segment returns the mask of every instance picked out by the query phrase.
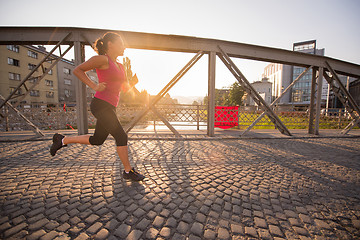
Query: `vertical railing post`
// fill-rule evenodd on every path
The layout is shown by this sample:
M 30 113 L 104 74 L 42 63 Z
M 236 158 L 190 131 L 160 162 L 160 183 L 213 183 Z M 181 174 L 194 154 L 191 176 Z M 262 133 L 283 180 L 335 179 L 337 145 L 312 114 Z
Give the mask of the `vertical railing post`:
M 323 72 L 323 67 L 320 67 L 318 71 L 319 71 L 317 82 L 317 91 L 316 104 L 316 108 L 315 125 L 315 135 L 319 135 L 319 126 L 320 120 L 321 104 L 322 90 Z
M 197 106 L 197 111 L 196 115 L 197 121 L 197 130 L 201 129 L 200 128 L 200 114 L 199 105 L 195 105 Z
M 4 107 L 5 111 L 5 127 L 7 129 L 5 129 L 7 133 L 9 130 L 9 117 L 8 119 L 9 110 L 8 106 L 5 105 Z
M 216 52 L 210 52 L 209 55 L 208 76 L 208 108 L 207 129 L 207 135 L 211 137 L 213 137 L 215 133 L 214 134 L 215 118 L 215 78 L 216 58 Z
M 87 101 L 87 96 L 86 85 L 82 82 L 80 80 L 76 80 L 76 108 L 77 120 L 78 134 L 80 135 L 87 134 L 88 132 L 88 122 Z M 81 63 L 85 61 L 85 54 L 84 47 L 79 40 L 74 43 L 75 55 L 75 66 L 77 66 L 81 64 Z

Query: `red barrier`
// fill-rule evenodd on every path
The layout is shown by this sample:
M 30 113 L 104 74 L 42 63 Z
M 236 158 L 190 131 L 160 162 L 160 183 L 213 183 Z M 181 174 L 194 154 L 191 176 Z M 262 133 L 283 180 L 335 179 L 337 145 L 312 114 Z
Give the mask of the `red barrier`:
M 238 112 L 239 106 L 216 106 L 215 109 L 215 127 L 221 128 L 222 129 L 226 129 L 238 126 Z

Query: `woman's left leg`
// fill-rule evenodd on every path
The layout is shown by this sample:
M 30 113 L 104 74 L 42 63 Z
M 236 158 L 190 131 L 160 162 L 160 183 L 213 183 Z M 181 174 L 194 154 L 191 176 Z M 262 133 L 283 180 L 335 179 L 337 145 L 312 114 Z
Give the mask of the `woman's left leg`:
M 122 163 L 124 167 L 125 172 L 129 173 L 130 172 L 132 168 L 129 161 L 128 154 L 128 147 L 127 145 L 125 146 L 117 146 L 116 149 L 119 157 L 122 162 Z
M 131 167 L 128 156 L 128 148 L 127 144 L 128 142 L 128 138 L 126 133 L 122 127 L 119 120 L 118 120 L 115 109 L 112 110 L 114 111 L 110 111 L 106 112 L 106 117 L 104 113 L 103 116 L 107 118 L 107 123 L 105 127 L 109 133 L 113 136 L 116 142 L 116 147 L 118 155 L 124 167 L 124 171 L 123 176 L 126 179 L 130 179 L 136 181 L 140 181 L 144 179 L 144 176 L 142 175 L 133 168 Z

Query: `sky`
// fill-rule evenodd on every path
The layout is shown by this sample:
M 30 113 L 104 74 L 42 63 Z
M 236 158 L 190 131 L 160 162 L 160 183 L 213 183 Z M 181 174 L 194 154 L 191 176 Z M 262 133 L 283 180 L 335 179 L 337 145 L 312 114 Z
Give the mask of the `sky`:
M 171 34 L 223 40 L 292 50 L 292 43 L 316 39 L 318 48 L 325 48 L 325 55 L 350 62 L 360 64 L 360 33 L 359 29 L 360 21 L 360 0 L 303 0 L 299 1 L 279 0 L 254 0 L 250 1 L 236 0 L 147 0 L 85 0 L 64 0 L 60 1 L 46 0 L 0 0 L 0 26 L 40 26 L 77 27 L 107 29 L 164 34 Z M 136 86 L 138 90 L 146 90 L 151 94 L 157 94 L 182 68 L 195 54 L 142 50 L 126 49 L 125 56 L 130 58 L 132 65 L 132 71 L 138 75 L 139 82 Z M 169 92 L 171 96 L 206 96 L 208 89 L 208 56 L 204 55 L 195 65 Z M 240 59 L 232 59 L 251 83 L 260 80 L 264 67 L 269 63 Z M 216 65 L 216 88 L 229 87 L 236 80 L 218 58 Z M 88 47 L 85 55 L 88 58 L 96 54 Z

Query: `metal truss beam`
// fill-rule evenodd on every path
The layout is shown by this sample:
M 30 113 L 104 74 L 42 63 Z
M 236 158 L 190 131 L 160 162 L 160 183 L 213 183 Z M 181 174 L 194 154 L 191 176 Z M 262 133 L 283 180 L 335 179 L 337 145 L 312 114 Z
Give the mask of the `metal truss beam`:
M 218 46 L 220 50 L 221 54 L 218 55 L 221 60 L 223 61 L 226 66 L 235 77 L 238 81 L 239 83 L 258 105 L 261 109 L 263 109 L 269 118 L 274 124 L 279 131 L 283 134 L 290 136 L 291 136 L 291 134 L 286 127 L 281 121 L 278 117 L 273 111 L 267 104 L 264 100 L 257 92 L 252 86 L 246 78 L 232 61 L 228 55 L 224 52 L 220 46 Z
M 317 84 L 316 91 L 316 102 L 315 111 L 315 121 L 314 134 L 319 136 L 320 113 L 321 115 L 321 100 L 322 90 L 323 74 L 324 70 L 322 66 L 318 70 Z
M 316 87 L 316 81 L 317 75 L 316 77 L 317 69 L 316 67 L 313 67 L 312 72 L 312 76 L 310 97 L 309 114 L 309 120 L 308 133 L 310 134 L 314 134 L 315 132 L 314 123 L 315 115 L 314 117 L 315 109 L 315 96 L 317 88 Z
M 338 98 L 342 103 L 347 111 L 351 116 L 354 120 L 340 133 L 345 134 L 346 134 L 356 125 L 360 127 L 360 109 L 351 95 L 342 83 L 336 73 L 328 62 L 325 62 L 326 65 L 328 70 L 329 70 L 330 74 L 326 72 L 324 74 L 325 78 L 329 84 L 333 92 Z
M 67 45 L 72 42 L 79 41 L 84 44 L 90 44 L 87 42 L 93 42 L 101 35 L 109 31 L 117 32 L 122 35 L 128 48 L 154 50 L 181 52 L 189 52 L 196 53 L 200 51 L 207 52 L 219 52 L 217 45 L 221 45 L 225 52 L 231 57 L 278 63 L 306 67 L 313 66 L 326 68 L 325 61 L 329 63 L 338 74 L 356 77 L 360 77 L 360 65 L 347 62 L 332 58 L 287 50 L 234 42 L 185 36 L 156 34 L 125 31 L 118 31 L 103 29 L 75 28 L 68 27 L 0 27 L 0 44 L 55 44 L 61 40 L 63 35 L 71 32 L 75 33 L 67 41 Z
M 126 128 L 126 133 L 127 133 L 145 116 L 151 109 L 158 115 L 156 110 L 154 111 L 154 107 L 159 100 L 182 78 L 185 74 L 204 54 L 203 52 L 199 52 L 178 72 L 176 75 L 155 97 L 150 104 L 143 109 L 132 121 Z M 167 123 L 166 124 L 167 121 L 163 122 L 169 127 Z M 173 131 L 176 136 L 178 133 Z M 170 126 L 170 130 L 172 130 L 171 128 Z

